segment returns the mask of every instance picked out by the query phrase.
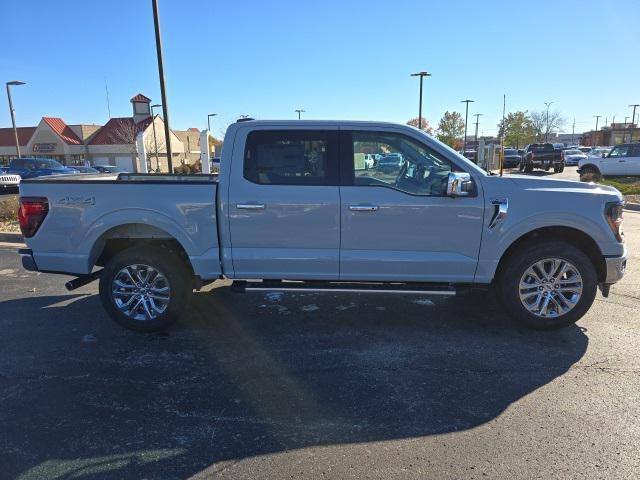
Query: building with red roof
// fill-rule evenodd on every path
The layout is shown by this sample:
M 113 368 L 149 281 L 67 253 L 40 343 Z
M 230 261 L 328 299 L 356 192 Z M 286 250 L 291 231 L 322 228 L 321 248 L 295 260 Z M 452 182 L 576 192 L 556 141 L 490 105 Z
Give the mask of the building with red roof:
M 81 124 L 69 125 L 62 118 L 45 116 L 36 127 L 18 127 L 18 133 L 21 156 L 31 156 L 53 158 L 67 165 L 89 164 L 94 165 L 117 165 L 131 171 L 139 170 L 136 143 L 137 136 L 142 133 L 149 166 L 149 170 L 159 168 L 166 171 L 167 165 L 163 119 L 158 115 L 151 117 L 150 107 L 151 99 L 140 93 L 131 98 L 132 116 L 112 118 L 103 126 Z M 199 159 L 199 133 L 197 129 L 191 128 L 185 131 L 171 131 L 171 142 L 174 166 L 183 162 L 191 163 Z M 16 156 L 15 137 L 12 128 L 0 128 L 0 163 L 5 163 Z

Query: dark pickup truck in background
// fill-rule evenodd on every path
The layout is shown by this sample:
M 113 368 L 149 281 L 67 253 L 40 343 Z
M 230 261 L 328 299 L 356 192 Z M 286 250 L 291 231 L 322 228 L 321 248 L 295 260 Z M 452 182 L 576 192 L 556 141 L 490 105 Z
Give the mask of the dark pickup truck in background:
M 531 172 L 535 168 L 543 169 L 548 172 L 553 166 L 554 172 L 558 173 L 564 171 L 564 152 L 555 148 L 552 143 L 537 143 L 528 145 L 526 148 L 519 166 L 520 172 Z

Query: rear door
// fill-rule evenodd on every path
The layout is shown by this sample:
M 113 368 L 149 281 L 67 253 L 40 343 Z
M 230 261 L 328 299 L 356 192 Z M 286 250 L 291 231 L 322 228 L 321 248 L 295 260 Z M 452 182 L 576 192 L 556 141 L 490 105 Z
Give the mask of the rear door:
M 339 275 L 340 205 L 338 174 L 337 127 L 333 129 L 319 127 L 281 130 L 248 128 L 239 130 L 236 136 L 232 158 L 228 206 L 232 259 L 235 278 L 302 279 L 316 279 L 335 280 Z
M 640 176 L 640 143 L 632 145 L 627 160 L 627 175 Z
M 445 196 L 448 173 L 462 169 L 424 143 L 390 128 L 389 130 L 354 130 L 342 132 L 340 145 L 342 165 L 341 207 L 342 229 L 340 261 L 340 279 L 347 280 L 445 282 L 469 282 L 473 280 L 478 260 L 484 212 L 483 199 L 479 184 L 474 195 L 469 197 L 452 198 Z M 393 169 L 383 162 L 372 169 L 365 169 L 356 161 L 361 153 L 397 157 L 401 159 Z

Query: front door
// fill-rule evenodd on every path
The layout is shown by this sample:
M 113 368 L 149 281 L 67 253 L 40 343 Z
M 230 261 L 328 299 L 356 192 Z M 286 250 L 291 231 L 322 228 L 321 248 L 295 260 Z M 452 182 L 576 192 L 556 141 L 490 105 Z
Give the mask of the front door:
M 368 280 L 442 282 L 472 282 L 478 261 L 484 210 L 482 194 L 477 185 L 474 196 L 454 198 L 445 196 L 448 173 L 463 170 L 423 143 L 400 133 L 389 131 L 346 131 L 341 138 L 343 185 L 341 189 L 341 207 L 342 229 L 340 267 L 340 278 L 344 280 Z M 378 160 L 370 169 L 362 160 L 364 155 L 371 155 Z
M 619 145 L 614 147 L 608 155 L 601 160 L 601 174 L 606 175 L 616 176 L 623 175 L 627 175 L 629 168 L 629 152 L 632 146 L 626 145 Z
M 234 278 L 302 279 L 337 280 L 339 274 L 340 206 L 338 177 L 337 129 L 273 130 L 253 130 L 247 134 L 247 130 L 239 130 L 236 138 L 231 169 L 234 184 L 229 191 L 228 205 Z

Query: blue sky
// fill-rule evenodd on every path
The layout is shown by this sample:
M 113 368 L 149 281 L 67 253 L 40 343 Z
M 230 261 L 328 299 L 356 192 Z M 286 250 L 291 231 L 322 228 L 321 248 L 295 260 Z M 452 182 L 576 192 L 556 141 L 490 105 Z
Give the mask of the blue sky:
M 567 120 L 566 132 L 576 118 L 576 132 L 593 127 L 595 113 L 623 122 L 630 103 L 640 103 L 640 2 L 636 0 L 443 1 L 373 0 L 244 0 L 240 1 L 160 0 L 160 6 L 170 113 L 172 128 L 206 127 L 206 114 L 216 112 L 214 133 L 243 113 L 259 118 L 295 118 L 294 108 L 303 108 L 307 119 L 363 119 L 403 122 L 417 115 L 418 80 L 409 76 L 413 71 L 426 70 L 434 75 L 425 80 L 424 114 L 434 126 L 445 110 L 462 110 L 461 99 L 474 98 L 469 114 L 482 113 L 480 131 L 493 135 L 502 110 L 502 94 L 507 94 L 507 111 L 544 109 L 544 101 L 551 101 Z M 65 1 L 3 2 L 0 24 L 4 46 L 0 51 L 0 81 L 19 79 L 29 84 L 13 89 L 18 125 L 33 125 L 44 115 L 59 116 L 69 123 L 103 123 L 108 119 L 104 81 L 108 82 L 112 116 L 130 116 L 129 98 L 140 91 L 160 104 L 150 0 Z M 0 126 L 11 126 L 5 95 L 0 96 Z

